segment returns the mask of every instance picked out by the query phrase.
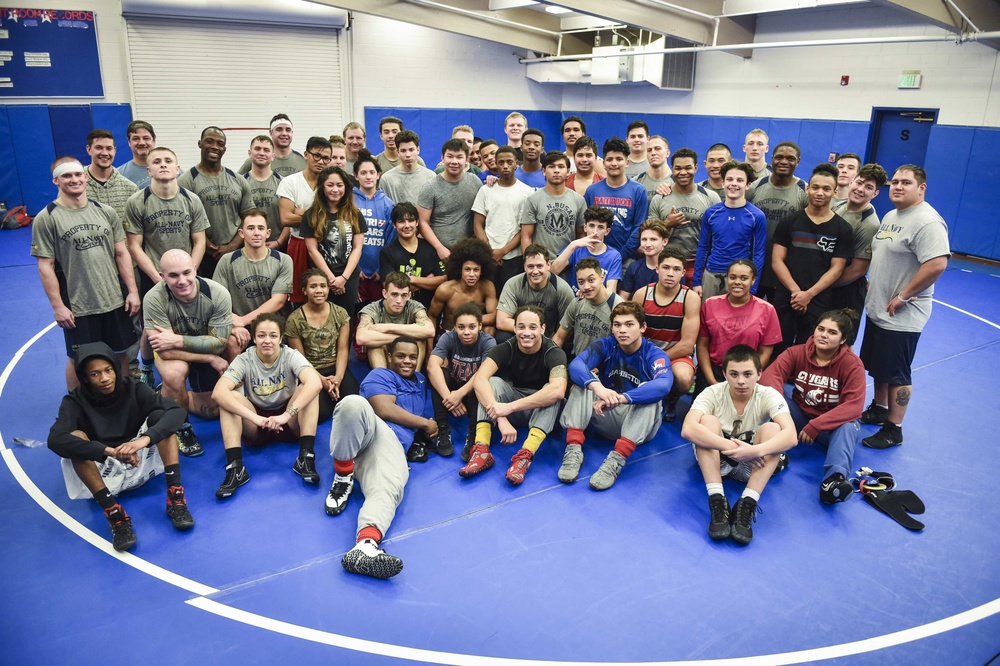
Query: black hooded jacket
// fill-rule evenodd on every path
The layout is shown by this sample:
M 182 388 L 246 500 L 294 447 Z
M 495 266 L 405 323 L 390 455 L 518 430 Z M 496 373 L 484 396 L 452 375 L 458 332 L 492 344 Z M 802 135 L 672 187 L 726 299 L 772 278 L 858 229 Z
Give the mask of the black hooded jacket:
M 82 345 L 77 353 L 75 368 L 81 386 L 62 399 L 58 415 L 48 435 L 48 447 L 63 458 L 101 462 L 106 458 L 105 447 L 114 447 L 133 439 L 144 421 L 148 420 L 147 434 L 154 445 L 169 436 L 183 424 L 186 413 L 176 402 L 157 394 L 154 390 L 130 377 L 122 375 L 118 357 L 107 344 L 101 342 Z M 89 386 L 84 373 L 86 363 L 93 358 L 103 358 L 113 365 L 117 378 L 114 393 L 105 397 Z M 89 441 L 71 434 L 78 430 L 86 434 Z

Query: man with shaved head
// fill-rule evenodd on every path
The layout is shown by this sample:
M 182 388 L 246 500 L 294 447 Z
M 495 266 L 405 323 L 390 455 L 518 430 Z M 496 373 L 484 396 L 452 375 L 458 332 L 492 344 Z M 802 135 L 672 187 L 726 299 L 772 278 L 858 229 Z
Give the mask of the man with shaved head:
M 219 409 L 211 394 L 220 376 L 229 366 L 221 355 L 232 328 L 232 303 L 230 294 L 216 282 L 198 276 L 191 256 L 183 250 L 170 249 L 160 258 L 160 274 L 162 281 L 153 286 L 143 299 L 144 333 L 156 355 L 155 364 L 163 381 L 162 394 L 205 419 L 218 419 Z M 177 432 L 180 452 L 187 456 L 201 455 L 203 450 L 187 420 Z
M 136 342 L 137 336 L 129 317 L 137 313 L 140 303 L 124 230 L 117 213 L 110 207 L 88 199 L 86 191 L 87 177 L 84 166 L 73 157 L 64 156 L 56 159 L 51 166 L 53 183 L 58 189 L 58 197 L 36 216 L 32 229 L 31 255 L 35 257 L 43 288 L 50 302 L 56 322 L 63 330 L 68 361 L 66 368 L 67 388 L 71 391 L 79 386 L 74 360 L 80 345 L 93 342 L 104 342 L 121 357 L 122 365 L 127 366 L 124 352 Z M 124 298 L 121 287 L 123 282 L 127 294 Z

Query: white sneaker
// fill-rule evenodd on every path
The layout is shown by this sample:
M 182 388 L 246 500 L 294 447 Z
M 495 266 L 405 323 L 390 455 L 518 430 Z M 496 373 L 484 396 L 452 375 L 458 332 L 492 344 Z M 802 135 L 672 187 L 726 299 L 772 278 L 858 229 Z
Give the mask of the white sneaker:
M 332 516 L 341 513 L 345 508 L 353 487 L 354 474 L 351 473 L 347 475 L 336 474 L 329 494 L 325 501 L 325 509 L 327 514 Z
M 363 539 L 342 558 L 342 567 L 349 572 L 381 579 L 389 579 L 402 571 L 403 565 L 401 560 L 384 552 L 373 539 Z

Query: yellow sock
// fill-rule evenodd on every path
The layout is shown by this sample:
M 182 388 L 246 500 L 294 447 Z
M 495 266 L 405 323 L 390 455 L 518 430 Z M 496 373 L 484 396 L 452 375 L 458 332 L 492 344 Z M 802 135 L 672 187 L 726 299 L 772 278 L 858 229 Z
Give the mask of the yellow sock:
M 531 427 L 522 448 L 529 450 L 533 454 L 538 450 L 546 437 L 546 433 L 537 427 Z
M 476 435 L 475 439 L 476 443 L 484 444 L 489 446 L 492 434 L 492 426 L 489 422 L 483 421 L 476 424 Z

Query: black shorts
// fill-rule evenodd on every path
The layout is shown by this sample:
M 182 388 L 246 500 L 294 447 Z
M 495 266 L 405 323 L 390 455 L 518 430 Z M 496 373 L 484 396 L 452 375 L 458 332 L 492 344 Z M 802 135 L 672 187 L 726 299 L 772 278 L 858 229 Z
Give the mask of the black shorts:
M 80 346 L 87 343 L 104 342 L 115 352 L 122 353 L 136 343 L 138 336 L 135 325 L 122 306 L 110 312 L 84 316 L 75 317 L 75 329 L 63 329 L 67 357 L 74 358 Z
M 188 382 L 192 392 L 198 393 L 209 392 L 213 391 L 216 384 L 220 376 L 219 372 L 213 368 L 210 364 L 201 362 L 189 362 Z
M 870 376 L 877 382 L 896 386 L 911 385 L 911 368 L 920 334 L 919 332 L 908 332 L 892 331 L 881 328 L 869 318 L 866 318 L 865 329 L 860 356 Z

